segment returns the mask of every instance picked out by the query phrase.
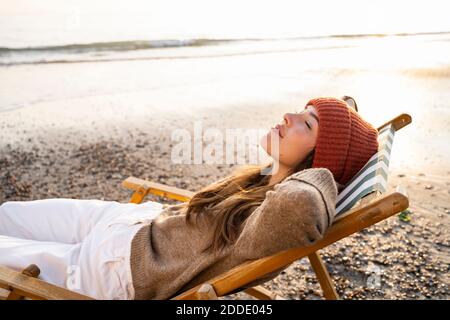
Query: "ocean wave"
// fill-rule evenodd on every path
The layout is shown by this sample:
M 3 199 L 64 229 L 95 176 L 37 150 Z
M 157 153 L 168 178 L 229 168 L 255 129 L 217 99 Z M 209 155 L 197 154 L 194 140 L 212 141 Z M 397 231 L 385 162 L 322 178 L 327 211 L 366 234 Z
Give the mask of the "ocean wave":
M 98 42 L 82 44 L 74 44 L 50 46 L 30 47 L 16 48 L 0 47 L 0 54 L 9 53 L 41 52 L 48 52 L 81 53 L 88 52 L 111 51 L 124 51 L 139 50 L 157 48 L 183 47 L 188 46 L 202 46 L 218 44 L 228 41 L 232 41 L 234 40 L 211 39 L 193 39 L 179 40 L 177 39 L 173 40 L 169 39 L 167 40 L 138 40 L 126 41 L 104 42 Z
M 116 53 L 134 52 L 155 49 L 186 47 L 202 47 L 222 45 L 244 42 L 292 41 L 301 40 L 348 39 L 355 39 L 376 37 L 430 35 L 450 34 L 450 32 L 429 32 L 427 33 L 409 33 L 387 34 L 345 34 L 314 36 L 300 36 L 268 38 L 240 38 L 236 39 L 230 38 L 203 38 L 181 39 L 143 40 L 83 43 L 75 44 L 68 44 L 49 46 L 23 47 L 12 48 L 10 47 L 0 47 L 0 66 L 11 66 L 21 64 L 36 64 L 88 62 L 145 59 L 158 59 L 166 57 L 112 57 Z M 170 56 L 166 58 L 178 58 Z
M 341 45 L 337 46 L 326 46 L 291 49 L 282 49 L 264 50 L 240 52 L 209 54 L 183 55 L 170 55 L 160 56 L 156 55 L 151 56 L 129 57 L 121 57 L 113 56 L 101 58 L 89 57 L 81 59 L 76 57 L 69 59 L 47 59 L 32 61 L 0 62 L 0 67 L 5 66 L 44 64 L 57 64 L 80 63 L 106 62 L 127 61 L 161 60 L 180 59 L 192 59 L 213 58 L 226 57 L 250 55 L 256 55 L 289 52 L 294 52 L 312 50 L 321 50 L 336 49 L 352 47 L 351 45 Z
M 89 51 L 125 51 L 158 48 L 184 47 L 189 46 L 207 46 L 237 42 L 260 41 L 295 40 L 319 39 L 330 38 L 356 38 L 375 37 L 398 36 L 431 35 L 450 34 L 450 32 L 425 32 L 421 33 L 404 33 L 382 34 L 342 34 L 315 36 L 302 36 L 254 38 L 202 38 L 180 39 L 144 40 L 119 41 L 72 44 L 49 46 L 23 47 L 0 47 L 0 54 L 19 52 L 31 52 L 52 51 L 72 52 L 77 53 Z

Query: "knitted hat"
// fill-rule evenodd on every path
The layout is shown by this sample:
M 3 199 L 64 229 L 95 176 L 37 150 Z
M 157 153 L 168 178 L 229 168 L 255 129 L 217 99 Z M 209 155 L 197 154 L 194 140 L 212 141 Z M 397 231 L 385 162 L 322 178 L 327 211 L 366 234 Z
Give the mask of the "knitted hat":
M 344 185 L 363 167 L 373 154 L 377 153 L 378 147 L 378 131 L 370 124 L 361 118 L 359 114 L 342 100 L 328 97 L 323 97 L 310 100 L 306 105 L 305 110 L 308 105 L 313 105 L 317 110 L 319 121 L 319 127 L 317 140 L 312 167 L 315 168 L 323 167 L 329 169 L 332 173 L 336 182 Z

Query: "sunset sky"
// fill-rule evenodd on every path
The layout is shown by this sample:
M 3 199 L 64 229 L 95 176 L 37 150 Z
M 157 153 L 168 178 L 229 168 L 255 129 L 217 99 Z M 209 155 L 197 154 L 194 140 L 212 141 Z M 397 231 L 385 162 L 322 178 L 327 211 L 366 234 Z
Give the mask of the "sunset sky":
M 450 19 L 448 19 L 447 1 L 438 0 L 418 1 L 358 1 L 354 0 L 332 1 L 325 1 L 241 0 L 215 1 L 207 0 L 176 1 L 170 0 L 147 0 L 119 1 L 101 0 L 43 0 L 39 1 L 23 0 L 1 0 L 0 13 L 0 40 L 7 39 L 9 30 L 14 34 L 19 29 L 35 28 L 47 32 L 58 27 L 63 28 L 69 23 L 78 32 L 101 30 L 105 33 L 122 33 L 130 37 L 143 36 L 147 38 L 205 36 L 229 37 L 317 35 L 368 33 L 430 32 L 450 31 Z

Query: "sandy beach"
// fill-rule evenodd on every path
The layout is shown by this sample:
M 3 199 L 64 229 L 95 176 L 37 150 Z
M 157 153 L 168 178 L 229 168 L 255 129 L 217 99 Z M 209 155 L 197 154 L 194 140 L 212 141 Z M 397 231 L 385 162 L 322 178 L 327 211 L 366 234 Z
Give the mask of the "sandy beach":
M 11 106 L 0 112 L 0 203 L 12 200 L 29 200 L 55 197 L 128 201 L 130 193 L 119 185 L 129 175 L 194 191 L 230 173 L 236 165 L 183 165 L 171 163 L 171 132 L 178 127 L 192 130 L 194 121 L 202 121 L 203 126 L 224 130 L 228 128 L 268 128 L 282 120 L 283 113 L 301 109 L 309 99 L 318 96 L 335 96 L 350 95 L 356 98 L 362 115 L 377 127 L 404 111 L 413 117 L 412 124 L 399 131 L 395 137 L 390 165 L 389 188 L 402 185 L 410 197 L 411 221 L 402 221 L 398 215 L 337 243 L 320 252 L 336 285 L 339 295 L 345 299 L 448 299 L 450 282 L 449 272 L 450 254 L 450 147 L 450 62 L 423 59 L 418 63 L 398 56 L 392 65 L 377 65 L 373 47 L 364 46 L 300 52 L 268 52 L 232 56 L 220 55 L 199 59 L 195 58 L 23 65 L 2 68 L 0 94 L 4 106 Z M 306 259 L 293 264 L 278 277 L 263 286 L 289 299 L 320 299 L 322 292 Z M 381 272 L 381 285 L 373 290 L 367 286 L 368 267 L 375 265 Z M 245 293 L 238 293 L 230 298 L 249 299 Z M 149 200 L 165 201 L 150 196 Z

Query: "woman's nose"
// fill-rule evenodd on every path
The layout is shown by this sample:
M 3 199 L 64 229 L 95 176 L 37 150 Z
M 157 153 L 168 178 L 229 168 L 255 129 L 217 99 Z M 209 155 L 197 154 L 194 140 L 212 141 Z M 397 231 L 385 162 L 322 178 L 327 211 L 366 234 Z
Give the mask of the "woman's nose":
M 286 121 L 286 126 L 290 126 L 292 122 L 292 115 L 291 113 L 287 113 L 283 116 L 285 123 Z

